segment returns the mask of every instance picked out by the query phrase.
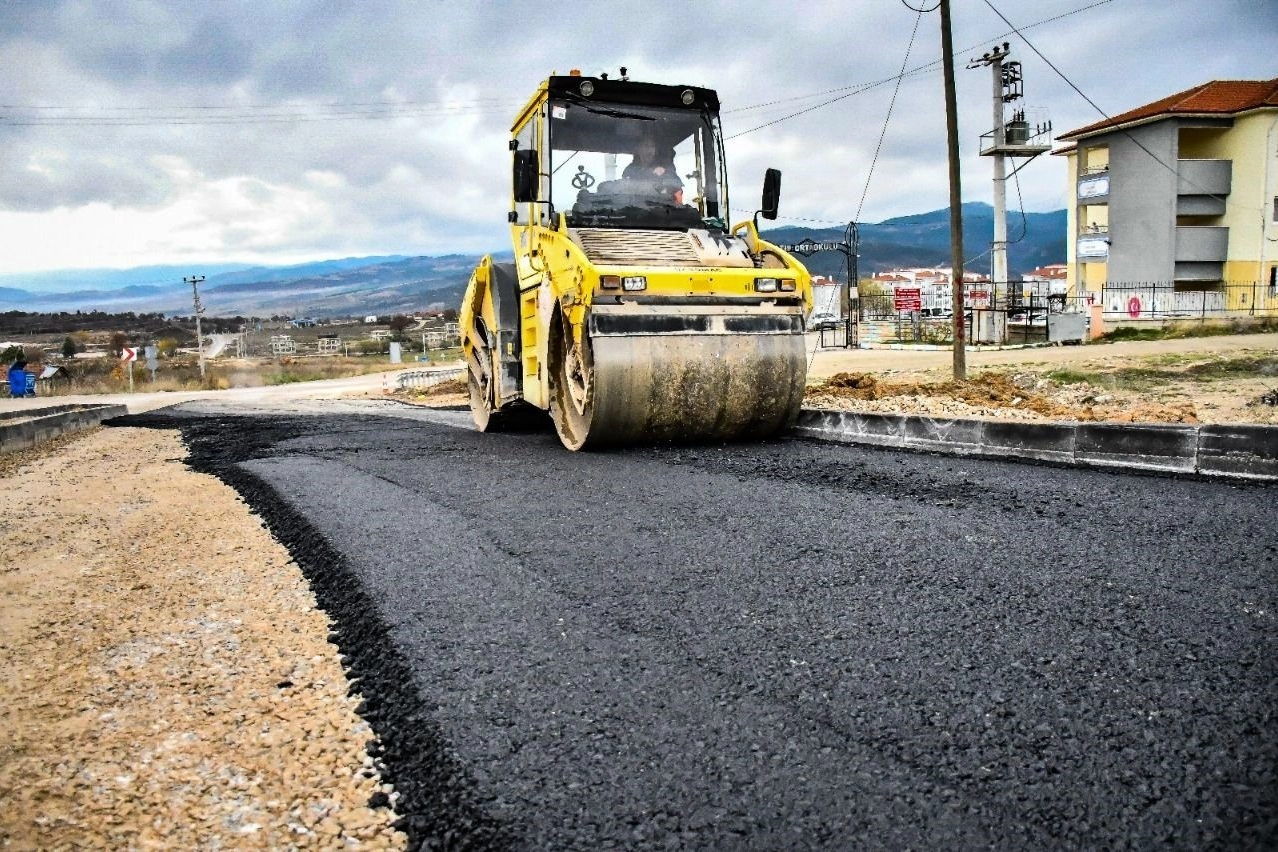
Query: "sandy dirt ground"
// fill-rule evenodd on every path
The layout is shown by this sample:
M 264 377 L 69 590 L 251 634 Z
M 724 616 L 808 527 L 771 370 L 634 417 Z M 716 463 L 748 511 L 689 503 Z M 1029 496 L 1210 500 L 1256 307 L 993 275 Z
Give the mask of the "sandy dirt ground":
M 951 351 L 818 350 L 812 360 L 806 405 L 814 408 L 926 414 L 937 416 L 1021 420 L 1202 423 L 1278 423 L 1278 334 L 1258 334 L 1069 346 L 1055 346 L 967 352 L 967 382 L 953 382 L 953 355 Z M 1074 381 L 1078 374 L 1087 375 L 1087 381 Z
M 392 828 L 394 793 L 381 780 L 365 749 L 372 732 L 358 715 L 327 624 L 298 568 L 228 486 L 184 467 L 185 450 L 176 432 L 111 427 L 71 436 L 29 451 L 0 457 L 0 671 L 0 847 L 8 849 L 154 849 L 403 848 L 404 836 Z

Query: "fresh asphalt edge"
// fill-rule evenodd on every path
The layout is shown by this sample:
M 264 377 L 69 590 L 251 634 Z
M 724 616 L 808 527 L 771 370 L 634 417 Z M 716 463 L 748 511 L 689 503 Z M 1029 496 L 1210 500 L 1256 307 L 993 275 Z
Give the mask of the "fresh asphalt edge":
M 266 482 L 239 466 L 241 461 L 270 454 L 270 447 L 283 439 L 304 435 L 314 426 L 309 418 L 270 417 L 268 429 L 245 428 L 244 418 L 154 413 L 115 417 L 103 425 L 180 430 L 189 454 L 187 463 L 192 469 L 218 478 L 237 492 L 297 562 L 319 605 L 335 625 L 328 639 L 338 647 L 354 694 L 363 698 L 356 710 L 378 736 L 368 751 L 378 764 L 382 780 L 393 785 L 397 793 L 395 827 L 406 833 L 410 850 L 496 850 L 518 848 L 509 827 L 496 822 L 480 805 L 473 781 L 458 760 L 415 685 L 409 665 L 392 641 L 390 629 L 343 556 Z M 369 808 L 390 806 L 388 798 L 379 793 L 370 798 Z
M 802 409 L 791 431 L 795 436 L 826 441 L 870 445 L 954 455 L 973 456 L 1104 469 L 1117 469 L 1269 482 L 1278 481 L 1278 427 L 1246 424 L 1206 424 L 1202 425 L 1087 423 L 1038 423 L 939 418 L 912 415 Z

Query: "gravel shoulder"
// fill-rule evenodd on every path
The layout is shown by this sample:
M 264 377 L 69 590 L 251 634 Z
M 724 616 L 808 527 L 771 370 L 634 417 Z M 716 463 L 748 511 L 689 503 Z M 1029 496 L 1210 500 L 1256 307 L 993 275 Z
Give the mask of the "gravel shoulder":
M 112 427 L 67 438 L 0 461 L 0 545 L 5 555 L 0 574 L 0 786 L 0 845 L 14 849 L 121 848 L 404 848 L 405 837 L 392 827 L 394 792 L 382 785 L 367 748 L 374 735 L 359 715 L 336 648 L 326 640 L 329 624 L 296 565 L 229 486 L 185 467 L 186 452 L 176 431 Z

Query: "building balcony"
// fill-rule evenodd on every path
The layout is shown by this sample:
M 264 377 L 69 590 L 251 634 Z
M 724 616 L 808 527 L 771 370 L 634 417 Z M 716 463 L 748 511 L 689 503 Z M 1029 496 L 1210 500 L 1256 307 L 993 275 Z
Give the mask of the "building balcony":
M 1176 231 L 1174 278 L 1178 281 L 1216 281 L 1221 280 L 1225 263 L 1228 257 L 1228 245 L 1229 231 L 1228 227 L 1202 226 L 1177 226 Z
M 1180 159 L 1178 163 L 1178 193 L 1184 195 L 1217 195 L 1224 196 L 1230 194 L 1232 179 L 1232 161 L 1225 159 Z
M 1226 211 L 1225 197 L 1230 193 L 1232 181 L 1232 161 L 1224 159 L 1182 159 L 1178 161 L 1177 215 L 1222 216 Z
M 1177 226 L 1176 233 L 1175 262 L 1201 262 L 1224 263 L 1228 256 L 1228 246 L 1229 228 L 1213 226 Z

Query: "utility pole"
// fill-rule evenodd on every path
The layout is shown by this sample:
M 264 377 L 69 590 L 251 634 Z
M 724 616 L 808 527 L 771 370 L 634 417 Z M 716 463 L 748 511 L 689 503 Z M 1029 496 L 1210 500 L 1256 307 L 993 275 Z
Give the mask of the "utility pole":
M 987 146 L 983 136 L 980 154 L 993 159 L 993 187 L 994 231 L 991 249 L 992 275 L 992 294 L 991 307 L 995 307 L 1000 289 L 1010 296 L 1007 250 L 1006 157 L 1027 157 L 1031 159 L 1050 149 L 1050 144 L 1041 144 L 1044 131 L 1051 128 L 1038 127 L 1031 133 L 1023 111 L 1014 112 L 1012 120 L 1007 122 L 1003 105 L 1018 100 L 1023 96 L 1021 62 L 1005 60 L 1011 51 L 1009 43 L 1005 42 L 967 64 L 968 70 L 987 65 L 992 71 L 993 130 L 987 135 L 991 142 Z M 1026 163 L 1022 163 L 1011 174 L 1016 174 Z
M 950 206 L 952 306 L 953 338 L 953 376 L 955 380 L 964 380 L 966 376 L 965 350 L 966 340 L 964 305 L 964 290 L 960 167 L 957 114 L 949 0 L 938 0 L 940 5 L 948 154 Z
M 993 295 L 996 297 L 1001 288 L 1006 292 L 1008 279 L 1007 264 L 1006 183 L 1005 148 L 1007 137 L 1003 110 L 1004 96 L 1004 58 L 1009 55 L 1010 44 L 1005 42 L 1000 46 L 996 46 L 980 58 L 972 60 L 968 65 L 969 69 L 985 65 L 991 67 L 993 83 L 992 93 L 993 115 L 992 145 L 989 150 L 993 161 L 993 189 L 994 231 L 991 249 Z
M 199 367 L 201 379 L 205 378 L 205 363 L 202 339 L 201 319 L 204 311 L 198 292 L 198 284 L 205 280 L 205 276 L 193 276 L 183 278 L 185 283 L 190 283 L 193 290 L 193 295 L 197 337 L 197 349 L 199 356 Z

